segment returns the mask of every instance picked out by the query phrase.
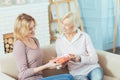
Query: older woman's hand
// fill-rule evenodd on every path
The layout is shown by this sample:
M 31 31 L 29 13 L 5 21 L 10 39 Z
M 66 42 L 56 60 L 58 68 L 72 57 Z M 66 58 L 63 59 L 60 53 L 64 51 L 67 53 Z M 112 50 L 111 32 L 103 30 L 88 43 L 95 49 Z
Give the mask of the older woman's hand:
M 82 61 L 81 60 L 81 59 L 80 55 L 69 54 L 74 56 L 75 57 L 71 58 L 71 61 L 78 62 Z

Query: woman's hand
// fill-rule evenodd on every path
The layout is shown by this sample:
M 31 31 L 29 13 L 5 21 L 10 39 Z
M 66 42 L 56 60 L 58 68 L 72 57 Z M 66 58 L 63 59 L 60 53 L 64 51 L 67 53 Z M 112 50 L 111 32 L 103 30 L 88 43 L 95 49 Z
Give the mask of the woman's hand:
M 40 66 L 36 68 L 34 68 L 34 73 L 37 73 L 45 69 L 53 69 L 58 68 L 56 67 L 60 65 L 54 61 L 56 60 L 52 60 L 50 61 L 44 65 Z
M 67 65 L 68 61 L 62 64 L 62 68 L 65 68 Z
M 54 69 L 61 64 L 56 63 L 54 60 L 52 60 L 50 61 L 46 64 L 46 67 L 49 69 Z
M 72 59 L 71 57 L 71 61 L 78 62 L 82 61 L 81 60 L 81 57 L 79 55 L 69 54 L 74 56 L 73 57 Z

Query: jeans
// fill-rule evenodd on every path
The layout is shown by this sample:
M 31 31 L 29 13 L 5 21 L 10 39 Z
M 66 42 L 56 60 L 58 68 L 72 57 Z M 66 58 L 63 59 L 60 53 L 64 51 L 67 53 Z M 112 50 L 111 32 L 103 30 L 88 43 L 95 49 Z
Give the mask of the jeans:
M 98 67 L 94 69 L 89 73 L 88 74 L 87 76 L 78 75 L 73 78 L 76 80 L 103 80 L 103 76 L 104 76 L 102 68 Z
M 40 79 L 38 80 L 74 80 L 73 76 L 69 74 L 58 74 L 60 75 L 51 76 Z

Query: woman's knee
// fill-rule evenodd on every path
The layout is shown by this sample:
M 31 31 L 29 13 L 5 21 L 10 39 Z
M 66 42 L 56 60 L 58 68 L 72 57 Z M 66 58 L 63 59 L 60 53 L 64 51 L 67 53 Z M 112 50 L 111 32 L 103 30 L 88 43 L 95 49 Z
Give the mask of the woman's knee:
M 88 74 L 88 76 L 90 79 L 91 80 L 103 80 L 104 73 L 103 72 L 102 68 L 98 68 L 94 69 L 94 70 L 89 73 L 91 74 Z
M 97 75 L 93 76 L 95 77 L 91 77 L 91 80 L 103 80 L 103 76 Z

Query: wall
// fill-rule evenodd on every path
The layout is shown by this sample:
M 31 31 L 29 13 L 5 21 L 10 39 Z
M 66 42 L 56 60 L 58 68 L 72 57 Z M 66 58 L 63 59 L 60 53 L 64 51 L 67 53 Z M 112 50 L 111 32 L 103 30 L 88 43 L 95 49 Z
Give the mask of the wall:
M 85 30 L 90 36 L 94 45 L 96 49 L 103 49 L 101 50 L 111 49 L 113 46 L 113 37 L 114 25 L 115 9 L 115 0 L 78 0 L 80 13 L 81 13 L 81 16 Z M 118 31 L 117 34 L 117 46 L 120 46 L 120 41 L 119 43 L 120 37 L 120 31 Z M 120 30 L 120 28 L 118 29 L 116 30 Z M 120 18 L 120 13 L 119 16 Z M 120 23 L 120 20 L 119 21 Z

